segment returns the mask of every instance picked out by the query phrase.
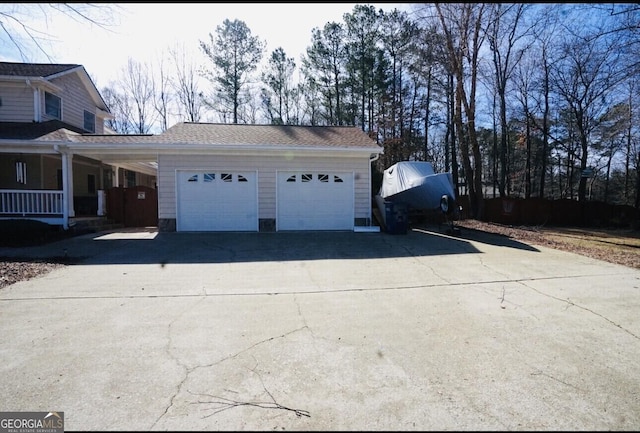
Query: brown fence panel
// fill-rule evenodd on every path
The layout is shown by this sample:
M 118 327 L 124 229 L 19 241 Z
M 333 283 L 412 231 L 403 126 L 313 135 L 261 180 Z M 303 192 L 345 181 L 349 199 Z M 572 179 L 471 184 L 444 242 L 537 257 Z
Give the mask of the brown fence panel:
M 551 204 L 548 200 L 540 198 L 530 198 L 528 199 L 524 199 L 520 201 L 520 223 L 527 225 L 545 225 L 550 221 L 551 215 Z
M 124 212 L 124 187 L 113 187 L 106 190 L 106 212 L 107 218 L 114 221 L 118 223 L 124 224 L 125 217 Z
M 495 198 L 489 198 L 484 200 L 484 206 L 485 220 L 505 224 L 517 224 L 520 220 L 520 202 L 521 200 L 513 198 L 502 198 L 499 197 Z
M 157 190 L 151 187 L 141 186 L 126 188 L 124 194 L 124 225 L 127 227 L 138 227 L 157 226 L 158 222 L 158 207 Z
M 574 200 L 568 199 L 560 199 L 551 201 L 552 209 L 549 223 L 553 225 L 575 225 L 581 223 L 581 214 L 580 203 Z
M 640 210 L 632 206 L 626 205 L 612 205 L 612 214 L 611 221 L 612 225 L 621 226 L 633 226 L 640 227 Z
M 146 186 L 125 187 L 116 187 L 106 190 L 107 214 L 108 218 L 127 227 L 138 227 L 157 226 L 158 222 L 158 209 L 157 190 Z
M 640 227 L 640 209 L 626 205 L 614 205 L 599 201 L 589 201 L 581 202 L 571 199 L 559 199 L 553 200 L 534 197 L 528 199 L 504 197 L 484 198 L 484 208 L 483 221 L 511 225 L 541 225 L 564 226 L 606 227 Z M 469 197 L 465 195 L 458 197 L 458 204 L 464 206 L 460 215 L 461 219 L 471 218 L 468 201 Z

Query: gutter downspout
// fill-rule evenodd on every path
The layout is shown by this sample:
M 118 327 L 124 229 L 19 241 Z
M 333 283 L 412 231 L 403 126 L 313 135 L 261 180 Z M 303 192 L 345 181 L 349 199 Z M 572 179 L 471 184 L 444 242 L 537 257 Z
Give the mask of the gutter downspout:
M 369 180 L 371 187 L 372 185 L 372 172 L 371 167 L 372 163 L 378 160 L 380 156 L 380 153 L 376 153 L 371 156 L 369 160 L 370 162 L 368 169 L 369 169 Z M 373 226 L 372 225 L 373 219 L 374 218 L 373 211 L 373 207 L 372 205 L 371 210 L 369 222 L 369 227 Z
M 26 83 L 33 91 L 34 111 L 34 115 L 33 117 L 35 122 L 39 123 L 42 119 L 41 120 L 40 105 L 41 107 L 40 100 L 40 94 L 39 89 L 33 86 L 30 79 L 26 79 Z

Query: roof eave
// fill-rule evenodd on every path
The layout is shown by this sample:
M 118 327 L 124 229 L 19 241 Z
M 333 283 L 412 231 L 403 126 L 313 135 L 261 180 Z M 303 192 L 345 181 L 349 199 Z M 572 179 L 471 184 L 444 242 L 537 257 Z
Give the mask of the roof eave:
M 31 85 L 48 89 L 58 92 L 62 92 L 62 88 L 41 77 L 37 76 L 14 76 L 2 75 L 0 77 L 0 81 L 9 81 L 21 83 L 26 83 L 27 85 Z
M 258 154 L 283 153 L 313 155 L 323 155 L 358 156 L 376 154 L 382 154 L 384 150 L 380 147 L 338 147 L 334 148 L 317 146 L 276 146 L 254 145 L 216 145 L 196 143 L 185 144 L 163 143 L 124 143 L 116 141 L 103 143 L 87 142 L 76 142 L 65 140 L 32 140 L 0 139 L 0 153 L 39 153 L 56 153 L 60 150 L 68 152 L 89 154 L 93 153 L 103 155 L 128 153 L 133 154 L 162 155 L 189 154 Z M 83 139 L 81 135 L 73 138 Z
M 259 145 L 234 145 L 214 144 L 192 143 L 187 144 L 163 143 L 119 143 L 115 140 L 111 143 L 92 143 L 64 142 L 72 149 L 91 149 L 99 147 L 108 149 L 112 149 L 116 152 L 126 149 L 145 150 L 153 150 L 163 154 L 172 154 L 188 152 L 191 153 L 218 153 L 223 152 L 228 153 L 239 152 L 243 153 L 250 152 L 282 152 L 291 151 L 295 152 L 350 153 L 370 154 L 383 152 L 382 147 L 333 147 L 311 146 Z

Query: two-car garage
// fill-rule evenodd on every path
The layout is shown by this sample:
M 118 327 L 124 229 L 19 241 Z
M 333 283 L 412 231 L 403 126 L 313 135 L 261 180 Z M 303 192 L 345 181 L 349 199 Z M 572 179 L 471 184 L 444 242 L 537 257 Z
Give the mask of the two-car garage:
M 357 127 L 330 127 L 312 126 L 182 123 L 173 126 L 159 136 L 149 137 L 150 147 L 157 153 L 158 171 L 158 224 L 161 231 L 192 232 L 219 231 L 258 232 L 320 230 L 345 231 L 371 224 L 371 164 L 383 150 L 367 134 Z
M 176 170 L 177 211 L 177 231 L 259 231 L 258 204 L 258 173 L 254 171 L 210 170 Z M 296 230 L 352 230 L 354 223 L 354 177 L 352 172 L 306 171 L 277 171 L 276 206 L 277 210 L 276 227 L 277 231 Z

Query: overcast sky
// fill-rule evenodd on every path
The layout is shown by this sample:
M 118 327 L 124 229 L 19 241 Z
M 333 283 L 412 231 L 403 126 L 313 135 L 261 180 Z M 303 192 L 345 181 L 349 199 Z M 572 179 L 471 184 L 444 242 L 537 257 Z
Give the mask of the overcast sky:
M 179 44 L 192 51 L 199 64 L 204 61 L 198 41 L 209 41 L 209 35 L 226 19 L 244 21 L 254 35 L 266 42 L 266 57 L 279 46 L 300 65 L 300 56 L 310 44 L 312 27 L 321 27 L 329 21 L 343 22 L 343 14 L 352 12 L 355 3 L 174 3 L 164 4 L 118 3 L 114 11 L 120 11 L 109 18 L 114 23 L 107 30 L 83 21 L 76 21 L 58 13 L 45 15 L 46 8 L 38 9 L 34 12 L 20 11 L 21 21 L 46 35 L 48 40 L 43 45 L 55 63 L 70 63 L 83 65 L 96 82 L 99 89 L 115 80 L 129 57 L 139 61 L 154 61 L 169 49 Z M 5 61 L 24 62 L 17 50 L 13 49 L 6 35 L 2 34 L 0 38 L 0 57 Z M 45 55 L 30 49 L 28 62 L 49 62 Z M 378 9 L 391 10 L 396 7 L 409 7 L 405 4 L 372 3 Z M 4 11 L 12 5 L 5 4 L 0 10 Z

